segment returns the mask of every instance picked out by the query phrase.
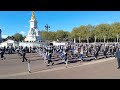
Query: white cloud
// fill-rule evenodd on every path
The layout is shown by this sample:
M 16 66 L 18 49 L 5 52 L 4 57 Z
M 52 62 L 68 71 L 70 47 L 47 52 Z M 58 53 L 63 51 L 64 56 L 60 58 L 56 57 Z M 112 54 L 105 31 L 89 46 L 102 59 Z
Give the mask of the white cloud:
M 7 35 L 2 35 L 2 38 L 7 38 L 9 36 Z
M 25 32 L 23 31 L 21 31 L 20 34 L 25 34 Z

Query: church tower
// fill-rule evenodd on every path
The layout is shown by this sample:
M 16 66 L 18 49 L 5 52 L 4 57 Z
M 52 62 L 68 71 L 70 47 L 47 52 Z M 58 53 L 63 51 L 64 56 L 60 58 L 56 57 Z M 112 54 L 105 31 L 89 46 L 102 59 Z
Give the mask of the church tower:
M 34 11 L 32 11 L 32 15 L 30 21 L 30 30 L 29 30 L 27 35 L 25 39 L 25 41 L 31 42 L 40 41 L 41 41 L 40 31 L 38 30 L 37 23 L 38 23 L 35 16 Z

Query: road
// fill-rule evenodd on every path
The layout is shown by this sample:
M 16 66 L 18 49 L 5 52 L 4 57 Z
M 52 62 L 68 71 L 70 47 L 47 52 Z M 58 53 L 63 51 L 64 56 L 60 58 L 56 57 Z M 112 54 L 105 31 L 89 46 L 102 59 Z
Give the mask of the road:
M 31 62 L 30 65 L 31 65 L 31 69 L 32 73 L 28 73 L 28 69 L 27 67 L 28 63 L 26 62 L 20 62 L 23 60 L 16 54 L 4 55 L 6 56 L 6 60 L 0 60 L 0 79 L 120 79 L 120 70 L 118 69 L 117 68 L 117 63 L 115 58 L 114 57 L 106 58 L 107 59 L 94 60 L 86 62 L 73 62 L 69 63 L 67 68 L 66 69 L 65 64 L 61 64 L 61 60 L 59 60 L 53 57 L 55 61 L 55 65 L 53 66 L 46 67 L 43 60 L 41 59 L 40 58 L 38 54 L 34 53 L 30 54 L 27 54 L 27 58 L 32 61 Z

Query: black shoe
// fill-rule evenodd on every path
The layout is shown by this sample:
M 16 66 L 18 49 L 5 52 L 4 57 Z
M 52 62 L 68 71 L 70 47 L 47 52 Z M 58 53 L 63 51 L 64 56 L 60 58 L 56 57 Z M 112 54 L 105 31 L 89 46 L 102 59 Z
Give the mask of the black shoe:
M 22 62 L 24 62 L 23 60 Z
M 54 65 L 54 63 L 51 64 Z
M 120 69 L 120 67 L 116 68 L 119 69 Z
M 46 66 L 51 66 L 49 64 Z

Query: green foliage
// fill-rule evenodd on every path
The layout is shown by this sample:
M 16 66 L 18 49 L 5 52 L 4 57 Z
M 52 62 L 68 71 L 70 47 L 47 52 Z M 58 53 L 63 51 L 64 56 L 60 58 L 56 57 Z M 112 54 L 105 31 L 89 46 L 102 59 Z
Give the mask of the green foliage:
M 12 34 L 12 36 L 8 36 L 6 39 L 6 40 L 11 39 L 11 40 L 15 40 L 15 38 Z
M 95 35 L 98 37 L 96 38 L 100 40 L 105 39 L 102 37 L 106 37 L 107 41 L 110 37 L 111 32 L 110 34 L 110 28 L 111 28 L 109 24 L 101 24 L 97 26 L 96 25 L 95 31 Z
M 95 38 L 96 35 L 96 40 L 100 42 L 100 41 L 102 42 L 104 41 L 104 37 L 107 41 L 113 42 L 115 39 L 116 41 L 117 35 L 120 36 L 120 22 L 116 22 L 114 23 L 110 24 L 112 25 L 108 24 L 98 24 L 100 25 L 93 26 L 89 24 L 90 25 L 82 25 L 78 27 L 74 27 L 71 32 L 66 31 L 62 30 L 59 30 L 52 32 L 52 30 L 48 32 L 44 30 L 41 31 L 41 36 L 43 41 L 47 40 L 54 41 L 55 39 L 55 42 L 58 38 L 59 41 L 68 41 L 72 40 L 72 42 L 75 37 L 76 41 L 79 41 L 79 36 L 82 43 L 83 42 L 87 42 L 87 38 L 89 41 L 90 42 L 94 42 Z M 17 33 L 16 34 L 12 36 L 9 36 L 5 39 L 11 39 L 15 40 L 20 41 L 24 40 L 25 36 L 23 37 L 21 34 Z
M 22 34 L 17 33 L 13 35 L 14 39 L 17 41 L 23 41 L 24 40 L 24 36 L 23 38 Z
M 59 39 L 61 41 L 65 41 L 68 37 L 69 33 L 65 31 L 61 30 L 57 30 L 56 35 L 56 39 Z
M 47 40 L 48 34 L 47 36 L 47 32 L 42 30 L 41 32 L 41 36 L 43 41 Z
M 22 36 L 22 34 L 17 33 L 11 36 L 9 36 L 5 39 L 8 40 L 9 39 L 19 41 L 23 41 L 25 37 Z
M 57 39 L 61 41 L 67 41 L 69 39 L 70 33 L 66 31 L 60 30 L 55 31 L 57 32 L 53 32 L 49 31 L 48 34 L 46 31 L 42 31 L 41 33 L 43 42 L 44 41 L 47 40 L 54 41 L 55 40 L 56 42 Z
M 103 43 L 104 39 L 104 38 L 108 41 L 113 42 L 116 38 L 118 33 L 118 36 L 120 36 L 120 23 L 118 22 L 116 22 L 110 25 L 111 24 L 100 24 L 95 26 L 89 25 L 84 26 L 82 25 L 79 27 L 77 27 L 73 28 L 72 32 L 71 33 L 71 37 L 72 39 L 75 38 L 78 40 L 79 36 L 80 37 L 82 42 L 86 42 L 87 41 L 87 37 L 88 38 L 90 42 L 94 42 L 95 38 L 95 34 L 96 36 L 97 41 L 101 42 L 102 41 Z

